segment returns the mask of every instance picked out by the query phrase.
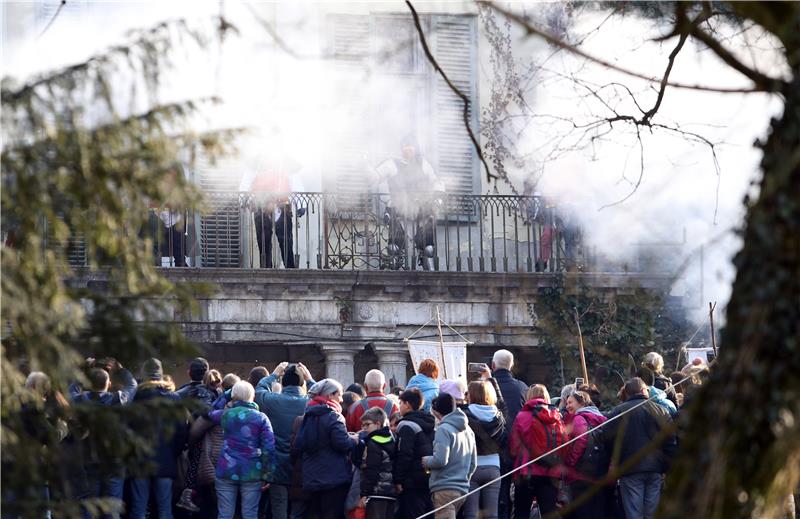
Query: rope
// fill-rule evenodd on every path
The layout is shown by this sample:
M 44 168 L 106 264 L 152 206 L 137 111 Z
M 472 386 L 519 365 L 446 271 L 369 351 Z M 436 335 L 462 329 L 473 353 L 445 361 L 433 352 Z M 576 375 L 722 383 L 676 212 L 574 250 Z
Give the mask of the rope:
M 434 318 L 433 317 L 430 319 L 411 334 L 403 340 L 407 341 L 417 333 L 428 325 Z
M 421 519 L 429 516 L 461 500 L 466 499 L 466 497 L 483 489 L 520 470 L 561 449 L 583 437 L 590 434 L 594 431 L 599 429 L 616 420 L 647 403 L 657 395 L 653 395 L 643 400 L 639 403 L 593 428 L 592 428 L 555 448 L 520 466 L 515 468 L 504 474 L 480 486 L 464 495 L 452 500 L 437 508 L 417 517 L 416 519 Z M 667 389 L 669 389 L 690 379 L 694 375 L 689 375 L 680 381 L 674 384 L 670 384 Z M 709 365 L 709 367 L 716 362 L 716 357 Z

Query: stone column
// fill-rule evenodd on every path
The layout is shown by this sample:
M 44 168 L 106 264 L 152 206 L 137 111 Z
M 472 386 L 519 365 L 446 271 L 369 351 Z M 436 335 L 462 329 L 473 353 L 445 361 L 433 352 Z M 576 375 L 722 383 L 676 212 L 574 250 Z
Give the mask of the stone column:
M 345 388 L 354 382 L 354 358 L 356 354 L 364 348 L 364 344 L 340 342 L 342 343 L 327 343 L 320 346 L 326 360 L 326 377 L 334 379 L 340 382 Z
M 372 346 L 378 358 L 378 367 L 385 375 L 388 387 L 390 380 L 394 377 L 396 385 L 405 386 L 407 382 L 406 375 L 407 364 L 409 355 L 406 344 L 402 341 L 384 342 L 373 342 Z M 392 388 L 387 387 L 387 391 Z

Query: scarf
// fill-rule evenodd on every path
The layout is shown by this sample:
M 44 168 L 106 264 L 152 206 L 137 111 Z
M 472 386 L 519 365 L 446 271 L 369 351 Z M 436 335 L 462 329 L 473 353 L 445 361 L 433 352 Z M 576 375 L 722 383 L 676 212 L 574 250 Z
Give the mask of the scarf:
M 307 405 L 309 407 L 316 405 L 323 405 L 327 406 L 336 412 L 340 414 L 342 413 L 342 409 L 341 405 L 337 402 L 329 398 L 320 395 L 316 395 L 311 399 L 310 399 Z

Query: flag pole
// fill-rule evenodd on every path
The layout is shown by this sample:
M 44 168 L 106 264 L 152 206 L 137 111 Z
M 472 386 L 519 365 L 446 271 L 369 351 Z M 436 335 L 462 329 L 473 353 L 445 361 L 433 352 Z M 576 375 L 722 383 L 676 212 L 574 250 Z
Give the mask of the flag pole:
M 589 380 L 587 367 L 585 358 L 583 338 L 579 320 L 579 315 L 577 310 L 574 306 L 575 321 L 578 329 L 578 341 L 580 358 L 582 370 L 584 378 L 586 384 L 589 384 Z
M 441 368 L 444 373 L 446 379 L 446 361 L 443 340 L 442 325 L 441 327 L 442 321 L 440 315 L 439 307 L 437 304 L 436 308 L 437 316 L 437 323 L 439 338 L 440 352 L 443 366 Z

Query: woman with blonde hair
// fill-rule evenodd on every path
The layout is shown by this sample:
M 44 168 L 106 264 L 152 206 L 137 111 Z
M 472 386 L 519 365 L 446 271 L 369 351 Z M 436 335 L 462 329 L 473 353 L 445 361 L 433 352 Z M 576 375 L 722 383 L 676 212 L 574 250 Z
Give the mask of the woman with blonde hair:
M 495 480 L 501 475 L 500 455 L 505 449 L 507 441 L 507 409 L 498 390 L 492 383 L 496 384 L 492 378 L 492 382 L 485 380 L 472 381 L 467 389 L 469 403 L 464 410 L 468 420 L 468 424 L 475 436 L 477 455 L 477 467 L 470 480 L 469 487 L 470 492 L 489 482 L 495 481 L 480 491 L 469 495 L 463 507 L 464 519 L 474 519 L 480 516 L 486 519 L 496 519 L 498 515 L 499 496 L 501 483 Z
M 528 399 L 514 421 L 509 438 L 509 452 L 514 461 L 514 468 L 525 467 L 515 472 L 515 519 L 528 519 L 533 496 L 537 501 L 543 517 L 555 512 L 558 490 L 554 483 L 561 475 L 563 462 L 560 451 L 550 452 L 565 442 L 565 430 L 561 414 L 558 409 L 551 405 L 549 393 L 544 385 L 536 384 L 529 387 L 527 394 Z M 537 458 L 536 463 L 529 463 Z

